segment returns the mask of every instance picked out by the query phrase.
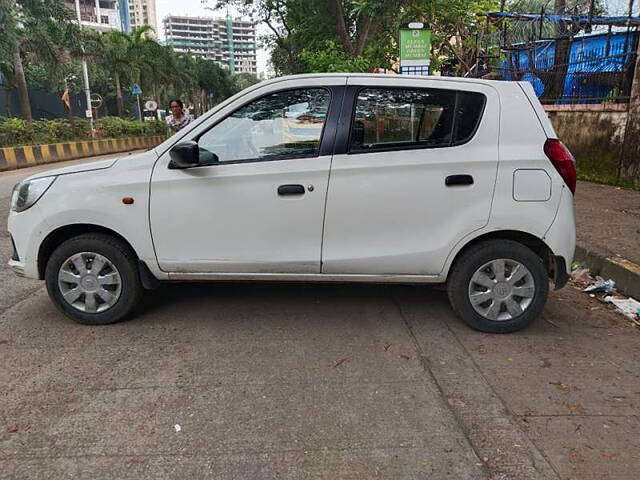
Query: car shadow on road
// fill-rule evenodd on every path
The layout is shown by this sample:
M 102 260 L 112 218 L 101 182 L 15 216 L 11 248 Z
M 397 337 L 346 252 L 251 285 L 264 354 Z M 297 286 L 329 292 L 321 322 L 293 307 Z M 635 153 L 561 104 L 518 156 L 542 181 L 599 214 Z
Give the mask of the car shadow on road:
M 447 294 L 441 286 L 380 285 L 376 284 L 303 283 L 249 282 L 175 282 L 161 285 L 158 289 L 147 292 L 135 315 L 130 321 L 153 321 L 154 317 L 181 312 L 182 316 L 209 317 L 208 313 L 216 312 L 229 316 L 244 316 L 248 314 L 259 314 L 263 316 L 268 314 L 341 315 L 355 316 L 373 314 L 380 310 L 383 304 L 389 309 L 397 311 L 398 294 L 424 297 L 426 301 L 448 306 Z

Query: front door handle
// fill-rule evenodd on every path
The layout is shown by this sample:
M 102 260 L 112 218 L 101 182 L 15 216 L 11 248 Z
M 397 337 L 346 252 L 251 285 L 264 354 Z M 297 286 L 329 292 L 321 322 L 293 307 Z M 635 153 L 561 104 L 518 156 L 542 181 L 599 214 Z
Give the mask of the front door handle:
M 305 189 L 303 185 L 297 184 L 287 184 L 285 185 L 280 185 L 278 188 L 278 195 L 282 196 L 287 195 L 302 195 L 305 193 Z
M 474 185 L 474 180 L 472 176 L 467 174 L 462 174 L 460 175 L 451 175 L 446 177 L 445 181 L 445 185 L 447 186 Z

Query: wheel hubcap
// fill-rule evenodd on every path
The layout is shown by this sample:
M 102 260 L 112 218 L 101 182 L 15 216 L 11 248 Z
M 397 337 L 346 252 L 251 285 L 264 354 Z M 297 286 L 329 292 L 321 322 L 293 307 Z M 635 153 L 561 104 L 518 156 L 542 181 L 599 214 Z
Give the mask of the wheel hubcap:
M 92 252 L 82 252 L 73 255 L 63 262 L 58 272 L 58 285 L 63 297 L 67 303 L 77 310 L 87 313 L 99 313 L 108 310 L 118 301 L 122 288 L 122 281 L 118 270 L 110 260 L 99 254 Z
M 485 318 L 495 321 L 501 321 L 510 320 L 519 316 L 529 307 L 535 294 L 535 285 L 532 274 L 523 264 L 511 259 L 497 259 L 489 262 L 480 267 L 474 274 L 471 279 L 468 293 L 471 304 L 476 312 Z

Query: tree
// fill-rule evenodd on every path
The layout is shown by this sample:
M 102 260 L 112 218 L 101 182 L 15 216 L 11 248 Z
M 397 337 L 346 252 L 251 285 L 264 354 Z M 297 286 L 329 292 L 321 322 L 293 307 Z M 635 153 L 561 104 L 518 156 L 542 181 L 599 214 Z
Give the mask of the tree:
M 58 0 L 0 0 L 0 16 L 3 26 L 3 47 L 0 55 L 4 73 L 17 88 L 22 118 L 28 121 L 32 121 L 32 116 L 25 72 L 25 63 L 29 61 L 39 61 L 54 69 L 60 68 L 68 57 L 69 48 L 76 44 L 80 37 L 78 26 L 74 23 L 70 11 Z
M 234 90 L 237 92 L 245 89 L 251 86 L 260 82 L 260 79 L 256 75 L 249 73 L 238 73 L 231 77 L 233 84 Z
M 111 71 L 114 79 L 117 108 L 118 116 L 124 117 L 124 106 L 122 93 L 121 76 L 127 73 L 132 63 L 132 59 L 130 53 L 128 35 L 118 31 L 111 31 L 104 35 L 100 47 L 100 52 L 93 52 L 99 62 Z
M 432 65 L 437 66 L 442 59 L 450 58 L 455 61 L 456 73 L 464 74 L 470 71 L 478 55 L 477 35 L 486 32 L 486 21 L 478 17 L 477 13 L 482 13 L 499 8 L 500 0 L 397 0 L 393 2 L 386 0 L 236 0 L 246 12 L 267 25 L 271 33 L 263 39 L 272 51 L 271 59 L 277 73 L 287 74 L 314 71 L 371 71 L 374 67 L 393 68 L 397 63 L 399 51 L 398 40 L 398 31 L 401 24 L 408 21 L 420 21 L 430 24 L 432 28 Z

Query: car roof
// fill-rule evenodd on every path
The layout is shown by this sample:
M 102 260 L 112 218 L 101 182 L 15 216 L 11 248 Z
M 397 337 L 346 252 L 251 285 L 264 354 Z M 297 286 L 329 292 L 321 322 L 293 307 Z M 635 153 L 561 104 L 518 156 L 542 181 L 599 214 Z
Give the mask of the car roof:
M 363 73 L 312 73 L 310 74 L 300 74 L 277 77 L 263 81 L 259 85 L 266 85 L 289 80 L 295 80 L 339 77 L 354 78 L 395 79 L 401 79 L 426 80 L 446 82 L 461 82 L 473 84 L 484 84 L 499 88 L 499 85 L 519 83 L 519 82 L 496 80 L 488 80 L 477 78 L 454 77 L 438 76 L 401 75 L 395 74 Z

